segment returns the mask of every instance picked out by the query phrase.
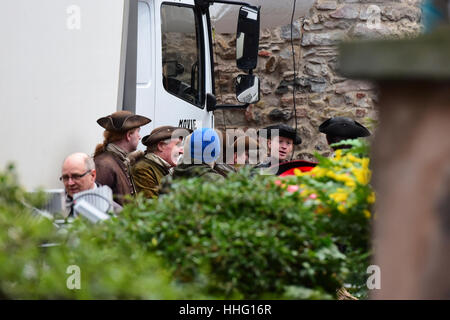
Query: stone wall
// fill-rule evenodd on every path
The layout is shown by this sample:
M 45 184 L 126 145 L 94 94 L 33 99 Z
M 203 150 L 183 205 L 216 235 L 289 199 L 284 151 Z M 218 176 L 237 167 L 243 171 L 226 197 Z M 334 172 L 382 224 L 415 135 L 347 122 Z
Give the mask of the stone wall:
M 272 124 L 283 122 L 294 127 L 296 114 L 298 131 L 304 142 L 295 149 L 295 158 L 308 160 L 312 160 L 315 150 L 326 156 L 331 152 L 323 135 L 317 131 L 321 122 L 332 116 L 348 116 L 365 125 L 373 132 L 377 116 L 376 106 L 377 98 L 377 90 L 371 83 L 346 79 L 339 76 L 337 46 L 340 42 L 353 39 L 400 37 L 412 37 L 421 32 L 421 19 L 420 0 L 317 0 L 308 17 L 296 20 L 293 27 L 293 45 L 295 53 L 297 79 L 294 79 L 290 24 L 276 29 L 261 30 L 258 66 L 255 72 L 261 79 L 261 99 L 259 103 L 252 105 L 246 110 L 219 110 L 215 112 L 216 128 L 222 129 L 237 128 L 260 128 Z M 223 34 L 215 37 L 216 91 L 218 102 L 227 103 L 236 103 L 234 92 L 233 80 L 240 71 L 235 68 L 235 35 Z M 294 114 L 294 104 L 293 89 L 294 84 L 296 109 Z

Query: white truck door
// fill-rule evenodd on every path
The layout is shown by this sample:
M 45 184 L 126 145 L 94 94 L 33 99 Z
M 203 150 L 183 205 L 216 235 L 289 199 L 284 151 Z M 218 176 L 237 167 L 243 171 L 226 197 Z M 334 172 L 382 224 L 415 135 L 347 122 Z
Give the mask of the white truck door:
M 181 126 L 193 129 L 204 126 L 209 127 L 213 126 L 211 113 L 206 111 L 205 102 L 207 92 L 211 92 L 211 71 L 208 36 L 208 30 L 205 25 L 205 19 L 195 7 L 193 0 L 166 1 L 158 1 L 141 0 L 139 4 L 138 23 L 138 57 L 136 113 L 150 116 L 153 122 L 142 131 L 142 135 L 147 134 L 151 129 L 163 125 Z M 147 32 L 144 26 L 146 22 L 143 12 L 154 6 L 153 16 L 150 9 L 150 19 L 155 19 L 148 25 L 154 28 L 153 32 Z M 149 65 L 144 53 L 147 40 L 151 44 L 149 50 L 153 58 Z M 147 71 L 149 76 L 144 76 Z M 150 78 L 150 83 L 145 81 Z
M 136 84 L 136 113 L 152 119 L 150 124 L 141 128 L 141 137 L 147 135 L 154 128 L 155 112 L 155 56 L 157 49 L 156 41 L 155 18 L 155 2 L 152 0 L 140 0 L 138 3 L 138 23 L 137 46 L 137 61 Z
M 48 0 L 44 1 L 28 0 L 0 2 L 0 37 L 1 41 L 0 60 L 0 134 L 3 138 L 1 143 L 0 162 L 1 170 L 10 161 L 14 162 L 18 169 L 20 180 L 29 190 L 41 185 L 47 188 L 63 188 L 58 178 L 61 174 L 61 167 L 64 157 L 71 153 L 79 151 L 92 154 L 97 143 L 101 143 L 103 129 L 96 123 L 97 119 L 116 111 L 121 102 L 120 87 L 123 80 L 120 73 L 123 57 L 123 41 L 126 0 Z

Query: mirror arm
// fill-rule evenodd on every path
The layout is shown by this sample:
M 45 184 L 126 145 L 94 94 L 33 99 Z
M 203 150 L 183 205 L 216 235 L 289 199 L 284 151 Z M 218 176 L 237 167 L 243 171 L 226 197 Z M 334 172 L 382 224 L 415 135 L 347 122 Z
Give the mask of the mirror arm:
M 250 7 L 252 7 L 252 5 L 245 2 L 238 1 L 220 0 L 205 0 L 212 4 L 215 3 L 219 3 L 235 5 L 240 5 Z
M 245 104 L 240 105 L 226 104 L 211 106 L 210 105 L 207 109 L 207 111 L 214 111 L 220 109 L 245 109 L 251 104 L 247 103 Z
M 252 5 L 245 2 L 236 1 L 222 0 L 193 0 L 195 1 L 195 5 L 199 7 L 202 11 L 202 13 L 204 13 L 208 10 L 209 6 L 215 3 L 220 3 L 234 5 L 239 5 L 243 6 L 252 7 Z

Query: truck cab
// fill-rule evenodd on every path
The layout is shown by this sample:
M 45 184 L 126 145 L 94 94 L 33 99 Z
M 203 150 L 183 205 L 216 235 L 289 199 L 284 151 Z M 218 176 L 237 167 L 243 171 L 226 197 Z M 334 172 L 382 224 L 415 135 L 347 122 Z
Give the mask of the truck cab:
M 192 0 L 168 1 L 138 0 L 137 61 L 135 113 L 150 117 L 153 121 L 143 131 L 149 131 L 153 128 L 163 125 L 172 125 L 195 129 L 200 126 L 213 127 L 214 123 L 212 112 L 206 111 L 206 93 L 213 94 L 213 74 L 210 27 L 207 15 L 202 13 Z
M 0 160 L 0 168 L 11 162 L 15 164 L 21 182 L 28 189 L 39 187 L 50 189 L 63 187 L 58 178 L 64 158 L 74 152 L 94 153 L 95 145 L 102 142 L 103 129 L 96 123 L 97 119 L 119 110 L 127 110 L 150 118 L 153 122 L 141 128 L 141 136 L 148 134 L 153 128 L 163 125 L 179 126 L 194 129 L 201 127 L 214 127 L 213 109 L 222 108 L 243 108 L 259 99 L 259 81 L 251 72 L 252 66 L 256 67 L 259 32 L 259 9 L 239 2 L 199 0 L 52 0 L 42 1 L 26 0 L 22 1 L 5 1 L 0 4 L 0 37 L 2 44 L 0 55 L 0 93 L 2 97 L 0 124 L 0 134 L 3 138 Z M 209 13 L 210 6 L 215 2 L 241 6 L 238 23 L 237 65 L 245 72 L 236 79 L 237 97 L 243 102 L 237 106 L 217 105 L 214 95 L 214 67 L 212 47 L 212 31 Z
M 214 69 L 211 21 L 208 8 L 214 1 L 179 0 L 173 1 L 146 0 L 138 0 L 137 60 L 136 93 L 130 88 L 131 97 L 136 96 L 136 101 L 125 102 L 124 106 L 135 105 L 135 113 L 147 116 L 153 120 L 151 124 L 144 129 L 146 132 L 161 125 L 171 125 L 194 129 L 201 127 L 214 127 L 214 119 L 212 110 L 221 107 L 214 104 Z M 254 15 L 253 40 L 249 40 L 251 35 L 241 46 L 252 46 L 252 57 L 255 67 L 258 47 L 249 43 L 259 36 L 259 9 L 254 7 L 245 7 L 243 13 L 251 11 Z M 256 83 L 254 87 L 254 95 L 258 95 L 259 89 Z M 252 18 L 249 13 L 239 21 Z M 258 100 L 250 98 L 252 103 Z M 256 78 L 252 77 L 253 85 Z M 234 107 L 247 107 L 243 105 Z M 251 55 L 249 50 L 247 56 Z

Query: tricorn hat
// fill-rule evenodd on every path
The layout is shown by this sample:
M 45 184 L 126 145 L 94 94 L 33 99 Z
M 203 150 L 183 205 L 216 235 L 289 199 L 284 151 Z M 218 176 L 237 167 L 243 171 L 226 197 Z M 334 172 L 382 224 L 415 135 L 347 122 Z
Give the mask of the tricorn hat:
M 328 135 L 333 136 L 337 136 L 350 139 L 354 139 L 354 138 L 370 136 L 370 131 L 362 125 L 356 121 L 350 118 L 344 117 L 334 117 L 328 119 L 322 123 L 319 127 L 319 131 Z
M 183 138 L 193 132 L 192 130 L 185 128 L 169 126 L 161 126 L 154 129 L 150 134 L 143 137 L 141 143 L 147 146 L 150 146 L 160 141 L 165 140 L 171 138 Z
M 283 124 L 279 124 L 275 125 L 271 125 L 263 129 L 267 130 L 267 139 L 269 139 L 273 136 L 275 136 L 275 134 L 274 130 L 278 130 L 278 136 L 285 137 L 293 140 L 293 145 L 298 145 L 302 143 L 302 139 L 301 138 L 297 133 L 295 129 L 287 125 Z
M 96 121 L 99 125 L 109 131 L 118 132 L 125 132 L 132 129 L 140 127 L 149 123 L 151 119 L 140 115 L 136 115 L 129 111 L 117 111 L 108 116 L 100 118 Z

